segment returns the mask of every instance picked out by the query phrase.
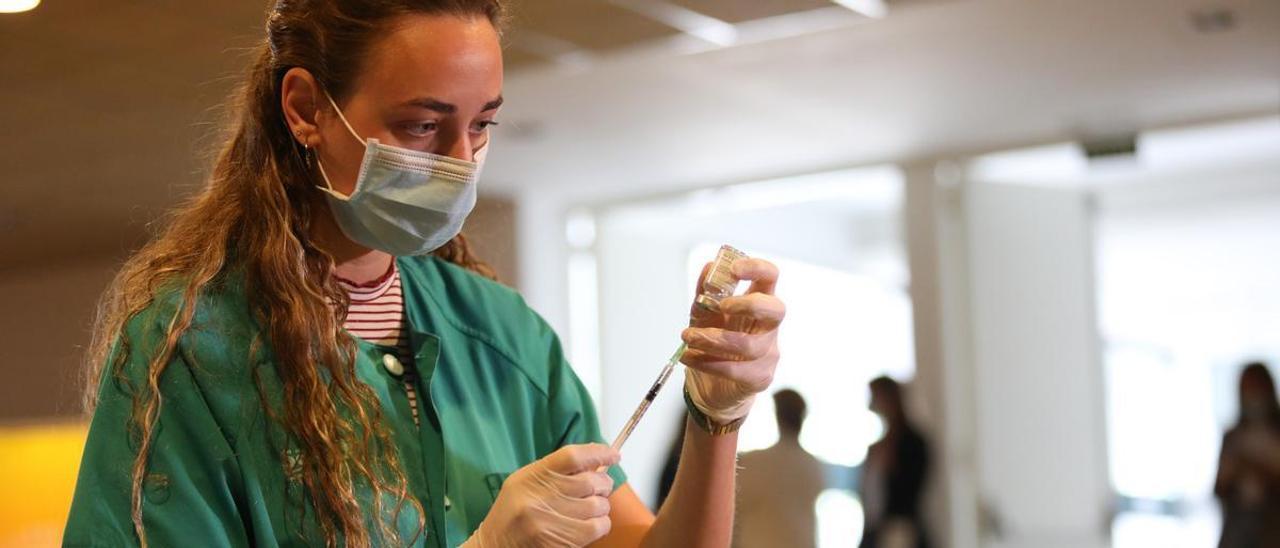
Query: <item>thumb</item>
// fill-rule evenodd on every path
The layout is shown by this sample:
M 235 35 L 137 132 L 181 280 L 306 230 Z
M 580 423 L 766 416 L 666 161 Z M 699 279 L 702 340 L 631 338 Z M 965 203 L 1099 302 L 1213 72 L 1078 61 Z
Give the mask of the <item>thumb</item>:
M 601 444 L 582 444 L 580 445 L 568 445 L 561 448 L 547 456 L 544 461 L 548 469 L 563 474 L 574 474 L 616 464 L 620 459 L 620 453 L 609 446 Z

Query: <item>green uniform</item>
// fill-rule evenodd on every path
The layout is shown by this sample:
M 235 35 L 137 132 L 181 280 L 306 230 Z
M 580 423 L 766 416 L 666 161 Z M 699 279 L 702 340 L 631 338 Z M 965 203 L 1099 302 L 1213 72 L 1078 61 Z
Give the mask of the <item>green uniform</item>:
M 515 470 L 567 444 L 602 441 L 591 399 L 565 360 L 555 333 L 511 290 L 434 257 L 397 258 L 421 397 L 421 427 L 415 427 L 403 382 L 384 367 L 383 356 L 396 350 L 357 340 L 356 373 L 377 394 L 411 491 L 425 510 L 427 535 L 417 539 L 416 546 L 455 546 L 467 539 L 487 514 L 505 478 Z M 281 460 L 295 454 L 279 426 L 263 410 L 258 387 L 269 402 L 279 402 L 283 392 L 268 349 L 250 344 L 259 333 L 240 283 L 224 283 L 198 298 L 195 319 L 161 379 L 162 406 L 143 490 L 143 521 L 151 546 L 314 546 L 323 540 L 313 512 L 304 502 L 298 478 L 286 473 Z M 64 541 L 67 546 L 125 546 L 138 544 L 130 516 L 131 469 L 137 445 L 129 437 L 130 391 L 107 370 L 88 436 Z M 169 290 L 125 326 L 132 345 L 124 368 L 130 385 L 144 386 L 146 363 L 163 342 L 165 328 L 178 304 L 179 294 Z M 406 540 L 416 531 L 416 514 L 407 506 L 397 525 Z M 617 487 L 626 481 L 620 468 L 609 469 Z

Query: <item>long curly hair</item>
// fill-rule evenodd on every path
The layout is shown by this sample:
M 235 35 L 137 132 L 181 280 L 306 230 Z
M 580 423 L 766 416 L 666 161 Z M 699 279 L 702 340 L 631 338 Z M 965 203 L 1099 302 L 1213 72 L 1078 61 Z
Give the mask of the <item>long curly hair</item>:
M 285 123 L 281 105 L 281 80 L 290 67 L 307 68 L 336 99 L 348 97 L 365 53 L 393 19 L 410 13 L 485 18 L 500 29 L 503 16 L 502 0 L 280 0 L 268 11 L 265 40 L 257 47 L 248 74 L 232 98 L 229 132 L 203 188 L 172 213 L 157 235 L 126 261 L 100 302 L 86 368 L 86 411 L 93 412 L 100 385 L 107 374 L 123 381 L 130 348 L 123 326 L 153 302 L 160 287 L 181 288 L 178 310 L 168 321 L 163 346 L 146 360 L 145 384 L 134 389 L 129 430 L 138 447 L 132 467 L 131 518 L 142 545 L 147 544 L 142 517 L 142 486 L 162 401 L 159 385 L 181 337 L 191 327 L 197 296 L 231 272 L 243 277 L 245 292 L 262 332 L 255 344 L 269 344 L 276 358 L 273 365 L 283 387 L 282 412 L 267 411 L 298 449 L 298 459 L 281 458 L 282 467 L 300 467 L 300 480 L 328 545 L 369 546 L 375 537 L 396 545 L 402 540 L 382 516 L 386 494 L 396 501 L 396 515 L 407 504 L 418 509 L 420 535 L 424 513 L 408 492 L 407 483 L 372 389 L 357 380 L 354 369 L 355 343 L 341 331 L 349 300 L 332 275 L 336 261 L 311 238 L 313 222 L 330 211 L 315 190 L 317 177 Z M 475 257 L 461 234 L 434 254 L 493 279 L 494 271 Z M 374 490 L 366 509 L 357 499 L 357 485 Z M 367 515 L 376 516 L 377 528 L 371 532 L 364 522 Z

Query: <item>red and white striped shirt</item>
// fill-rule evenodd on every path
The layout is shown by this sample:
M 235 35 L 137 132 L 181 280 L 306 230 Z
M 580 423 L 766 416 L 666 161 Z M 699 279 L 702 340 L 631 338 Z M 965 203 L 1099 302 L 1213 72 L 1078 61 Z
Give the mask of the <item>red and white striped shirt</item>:
M 409 329 L 404 311 L 404 301 L 399 272 L 393 260 L 391 266 L 386 274 L 372 281 L 360 284 L 335 276 L 338 283 L 348 293 L 350 302 L 344 328 L 354 335 L 371 343 L 395 349 L 395 356 L 404 367 L 403 380 L 415 424 L 419 424 L 418 404 L 414 384 L 416 373 L 409 335 Z

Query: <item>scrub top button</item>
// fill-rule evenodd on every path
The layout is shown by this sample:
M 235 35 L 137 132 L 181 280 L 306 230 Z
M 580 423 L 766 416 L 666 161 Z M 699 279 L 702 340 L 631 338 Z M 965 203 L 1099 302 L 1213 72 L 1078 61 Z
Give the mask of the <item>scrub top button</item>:
M 396 357 L 390 354 L 384 354 L 383 359 L 383 364 L 388 372 L 395 376 L 401 376 L 404 372 L 404 366 Z
M 443 501 L 445 510 L 450 510 L 452 506 L 452 504 L 450 499 L 446 494 Z

